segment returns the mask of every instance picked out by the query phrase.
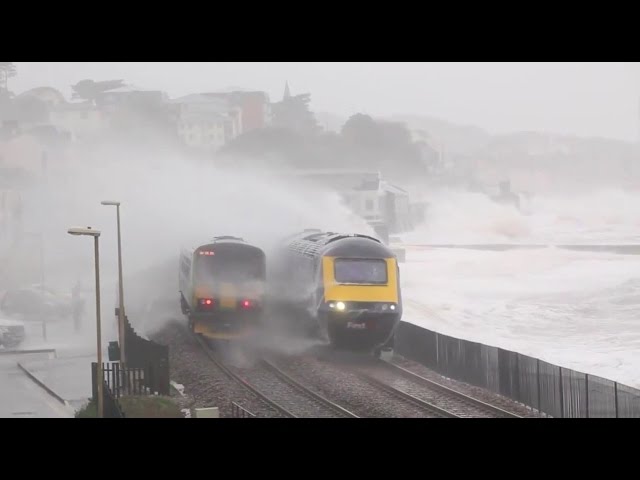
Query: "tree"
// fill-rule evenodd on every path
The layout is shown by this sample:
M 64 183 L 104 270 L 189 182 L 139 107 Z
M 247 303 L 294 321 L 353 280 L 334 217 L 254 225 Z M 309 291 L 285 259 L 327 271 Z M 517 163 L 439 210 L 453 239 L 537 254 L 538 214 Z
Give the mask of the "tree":
M 13 62 L 0 62 L 0 90 L 8 90 L 8 79 L 16 76 L 16 70 L 15 66 Z
M 427 174 L 428 166 L 424 156 L 425 148 L 413 141 L 410 132 L 405 124 L 396 122 L 378 121 L 365 114 L 355 114 L 347 120 L 341 130 L 341 135 L 346 143 L 348 150 L 347 154 L 350 163 L 355 167 L 381 170 L 385 177 L 400 181 L 409 181 Z
M 353 145 L 365 148 L 376 148 L 382 146 L 382 134 L 380 126 L 373 118 L 368 115 L 358 113 L 351 116 L 343 126 L 341 130 L 342 137 L 348 142 Z
M 272 105 L 272 121 L 274 126 L 296 131 L 303 135 L 314 135 L 319 133 L 320 129 L 314 114 L 309 110 L 310 94 L 302 94 L 294 96 L 286 95 L 283 100 Z
M 75 99 L 81 99 L 86 100 L 95 105 L 102 95 L 107 92 L 124 86 L 124 80 L 111 80 L 96 82 L 89 79 L 85 79 L 72 86 L 73 91 L 72 98 Z
M 10 103 L 14 96 L 14 94 L 13 93 L 9 91 L 4 89 L 0 89 L 0 108 L 2 108 Z
M 276 127 L 269 127 L 260 129 L 254 129 L 239 136 L 222 148 L 220 153 L 231 156 L 239 156 L 258 160 L 263 158 L 276 156 L 289 165 L 297 165 L 306 155 L 306 147 L 304 139 L 298 132 L 289 129 Z

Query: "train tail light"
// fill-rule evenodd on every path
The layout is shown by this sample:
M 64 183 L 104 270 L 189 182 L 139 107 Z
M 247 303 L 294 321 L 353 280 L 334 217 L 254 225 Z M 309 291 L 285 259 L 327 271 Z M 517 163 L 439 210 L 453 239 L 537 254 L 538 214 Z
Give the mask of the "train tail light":
M 213 299 L 199 299 L 199 305 L 203 307 L 208 308 L 213 307 L 214 303 Z
M 249 309 L 253 307 L 253 302 L 252 302 L 249 300 L 243 300 L 241 303 L 241 307 L 244 309 Z

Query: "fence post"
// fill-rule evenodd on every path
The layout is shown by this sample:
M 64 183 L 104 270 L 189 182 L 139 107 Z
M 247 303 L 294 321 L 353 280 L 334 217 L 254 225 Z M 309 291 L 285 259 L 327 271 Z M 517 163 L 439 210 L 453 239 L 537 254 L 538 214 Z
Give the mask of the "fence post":
M 564 401 L 563 388 L 562 367 L 559 367 L 559 384 L 560 390 L 559 388 L 560 398 L 560 418 L 564 418 Z
M 615 402 L 615 418 L 619 418 L 618 398 L 618 390 L 617 386 L 618 386 L 617 382 L 614 382 L 614 386 Z
M 589 374 L 585 374 L 585 386 L 586 396 L 585 394 L 586 400 L 586 418 L 590 418 L 589 405 L 589 385 L 588 381 L 589 377 Z
M 541 389 L 540 368 L 540 360 L 536 358 L 537 370 L 537 408 L 538 412 L 541 412 Z
M 515 360 L 515 379 L 513 378 L 511 379 L 514 385 L 515 395 L 513 395 L 517 401 L 522 401 L 521 397 L 520 382 L 521 378 L 520 365 L 519 358 L 520 360 L 520 354 L 516 353 Z
M 111 390 L 114 397 L 118 398 L 118 380 L 117 376 L 118 364 L 114 363 L 115 364 L 111 364 L 110 371 L 111 369 Z
M 96 362 L 92 362 L 91 366 L 92 386 L 92 398 L 94 402 L 97 402 L 98 395 L 97 392 L 97 364 Z

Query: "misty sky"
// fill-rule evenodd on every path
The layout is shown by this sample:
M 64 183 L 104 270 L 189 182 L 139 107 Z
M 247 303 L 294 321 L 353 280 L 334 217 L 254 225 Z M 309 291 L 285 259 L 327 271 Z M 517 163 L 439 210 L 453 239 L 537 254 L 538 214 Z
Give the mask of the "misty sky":
M 399 114 L 413 114 L 435 116 L 458 123 L 481 126 L 492 133 L 528 130 L 584 135 L 592 135 L 636 141 L 639 130 L 638 109 L 640 90 L 640 64 L 635 63 L 150 63 L 63 62 L 59 63 L 16 62 L 19 76 L 11 80 L 10 88 L 17 93 L 36 86 L 51 85 L 70 95 L 70 84 L 86 78 L 97 80 L 122 79 L 139 87 L 164 90 L 173 97 L 195 92 L 214 91 L 232 86 L 267 91 L 273 101 L 281 99 L 285 81 L 288 80 L 293 94 L 308 92 L 312 93 L 312 110 L 348 116 L 359 111 L 379 116 Z

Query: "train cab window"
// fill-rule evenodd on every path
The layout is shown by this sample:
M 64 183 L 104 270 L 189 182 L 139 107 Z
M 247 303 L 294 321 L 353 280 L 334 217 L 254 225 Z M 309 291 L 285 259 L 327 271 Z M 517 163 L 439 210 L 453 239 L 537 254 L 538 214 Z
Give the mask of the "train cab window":
M 385 260 L 379 259 L 348 259 L 340 258 L 335 260 L 334 272 L 336 281 L 343 284 L 386 284 L 388 279 L 387 274 L 387 264 Z
M 264 263 L 260 257 L 254 258 L 250 256 L 220 255 L 214 256 L 205 256 L 198 258 L 195 269 L 196 281 L 199 283 L 205 283 L 223 280 L 244 282 L 245 281 L 264 280 L 265 274 Z

